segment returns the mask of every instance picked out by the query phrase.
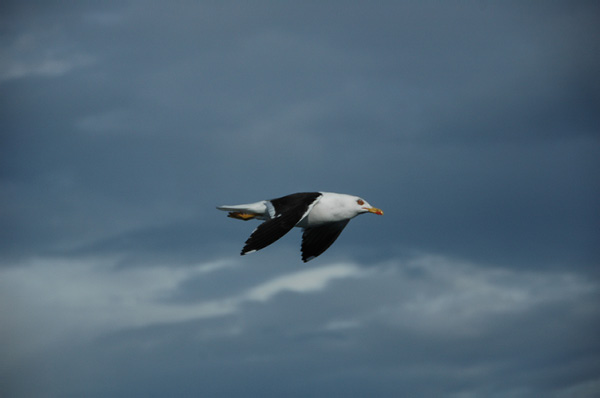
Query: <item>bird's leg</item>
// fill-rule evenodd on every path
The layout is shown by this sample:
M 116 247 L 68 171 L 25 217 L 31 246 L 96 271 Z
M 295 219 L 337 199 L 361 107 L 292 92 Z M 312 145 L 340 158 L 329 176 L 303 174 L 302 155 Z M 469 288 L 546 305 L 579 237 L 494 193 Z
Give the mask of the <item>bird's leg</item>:
M 246 221 L 252 219 L 256 217 L 256 214 L 247 213 L 239 212 L 229 212 L 228 215 L 228 217 Z

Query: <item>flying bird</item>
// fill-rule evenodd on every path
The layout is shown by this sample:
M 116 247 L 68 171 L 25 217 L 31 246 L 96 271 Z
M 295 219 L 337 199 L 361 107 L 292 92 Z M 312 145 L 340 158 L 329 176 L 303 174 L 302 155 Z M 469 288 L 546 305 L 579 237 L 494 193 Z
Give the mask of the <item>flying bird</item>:
M 351 219 L 360 214 L 367 212 L 383 216 L 383 211 L 372 206 L 360 197 L 344 194 L 325 192 L 303 192 L 292 194 L 278 198 L 246 204 L 225 206 L 218 206 L 217 209 L 229 212 L 228 217 L 245 221 L 253 219 L 264 220 L 253 232 L 246 242 L 242 250 L 241 255 L 249 254 L 264 248 L 275 242 L 295 227 L 303 228 L 302 243 L 301 248 L 303 261 L 306 262 L 318 256 L 331 246 Z

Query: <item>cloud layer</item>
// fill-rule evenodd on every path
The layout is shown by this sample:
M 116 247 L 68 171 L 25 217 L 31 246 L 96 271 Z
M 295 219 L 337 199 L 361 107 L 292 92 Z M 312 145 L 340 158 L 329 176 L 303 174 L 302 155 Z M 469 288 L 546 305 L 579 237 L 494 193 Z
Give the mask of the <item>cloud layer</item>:
M 17 308 L 10 308 L 3 300 L 3 316 L 12 326 L 3 333 L 10 344 L 2 362 L 30 371 L 25 374 L 11 372 L 9 385 L 16 396 L 42 393 L 54 396 L 78 394 L 100 396 L 110 392 L 107 388 L 142 396 L 155 376 L 165 380 L 152 388 L 154 394 L 165 394 L 176 384 L 179 389 L 220 396 L 243 393 L 296 395 L 340 393 L 352 396 L 375 391 L 385 397 L 401 390 L 414 396 L 441 395 L 451 396 L 508 394 L 520 397 L 542 392 L 550 396 L 564 396 L 575 390 L 583 396 L 596 390 L 598 381 L 582 381 L 580 372 L 598 361 L 591 348 L 597 350 L 599 284 L 572 273 L 522 271 L 486 267 L 439 257 L 423 256 L 407 260 L 390 260 L 363 268 L 351 263 L 327 264 L 299 271 L 282 271 L 280 263 L 249 265 L 274 276 L 253 284 L 242 276 L 256 270 L 233 259 L 178 268 L 166 265 L 115 270 L 113 264 L 101 261 L 75 262 L 57 258 L 53 264 L 37 261 L 1 271 L 1 292 L 9 297 L 21 297 Z M 198 284 L 227 281 L 239 287 L 218 298 L 202 297 Z M 250 378 L 240 384 L 217 374 L 223 370 L 232 377 Z M 58 350 L 63 354 L 44 364 L 45 354 Z M 51 386 L 44 384 L 45 377 L 54 379 Z M 143 374 L 126 376 L 143 368 Z M 435 378 L 436 383 L 422 383 Z

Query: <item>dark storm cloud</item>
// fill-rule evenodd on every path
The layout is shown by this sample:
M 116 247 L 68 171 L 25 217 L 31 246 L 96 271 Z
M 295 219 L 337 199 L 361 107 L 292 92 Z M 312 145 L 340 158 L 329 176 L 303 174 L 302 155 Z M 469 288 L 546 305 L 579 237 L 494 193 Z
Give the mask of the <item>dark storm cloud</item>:
M 78 2 L 67 7 L 49 2 L 3 4 L 0 43 L 0 176 L 1 202 L 0 267 L 2 334 L 7 341 L 2 368 L 8 370 L 13 395 L 147 396 L 151 394 L 246 396 L 365 396 L 593 396 L 598 390 L 597 300 L 600 148 L 598 27 L 599 7 L 591 2 L 557 2 L 534 4 L 378 2 L 366 5 L 335 2 L 154 3 L 130 2 Z M 313 189 L 358 194 L 386 212 L 384 218 L 357 217 L 322 258 L 299 268 L 299 229 L 262 252 L 240 258 L 236 255 L 256 224 L 230 221 L 215 205 L 250 202 Z
M 30 247 L 27 236 L 42 245 L 56 245 L 56 227 L 70 240 L 75 236 L 95 239 L 147 226 L 146 212 L 134 213 L 131 206 L 157 215 L 156 223 L 169 222 L 173 209 L 187 209 L 181 217 L 247 191 L 248 201 L 277 196 L 293 190 L 329 189 L 376 195 L 372 201 L 394 198 L 387 208 L 416 192 L 415 202 L 401 203 L 405 209 L 418 206 L 424 196 L 436 197 L 443 179 L 451 182 L 443 190 L 459 198 L 427 204 L 434 210 L 462 205 L 466 188 L 482 206 L 496 210 L 501 222 L 516 209 L 504 207 L 504 197 L 490 195 L 490 189 L 509 195 L 515 174 L 512 164 L 542 163 L 544 176 L 556 176 L 556 186 L 580 178 L 583 191 L 596 191 L 586 174 L 598 165 L 587 157 L 567 166 L 568 174 L 560 175 L 561 158 L 534 143 L 548 140 L 569 141 L 577 136 L 594 153 L 597 148 L 597 59 L 589 50 L 596 28 L 586 7 L 549 6 L 541 10 L 491 6 L 460 8 L 444 5 L 374 7 L 370 9 L 308 5 L 258 7 L 197 5 L 190 9 L 156 5 L 141 10 L 132 3 L 124 6 L 80 7 L 65 14 L 52 7 L 31 7 L 15 13 L 8 48 L 15 61 L 6 68 L 7 92 L 12 95 L 3 108 L 11 132 L 6 139 L 3 171 L 9 181 L 30 181 L 29 186 L 13 185 L 17 202 L 22 196 L 45 197 L 45 207 L 34 203 L 12 212 L 7 222 L 22 234 L 11 239 L 11 247 Z M 470 245 L 470 239 L 444 241 L 443 233 L 430 249 L 445 251 L 450 247 Z M 434 218 L 450 226 L 457 211 L 442 210 Z M 496 144 L 525 141 L 530 151 Z M 575 219 L 585 218 L 587 207 L 575 205 Z M 573 233 L 559 231 L 562 219 L 553 226 L 560 240 Z M 93 220 L 94 229 L 78 224 L 77 219 Z M 467 222 L 465 229 L 481 236 L 481 230 Z M 514 225 L 500 222 L 503 237 Z M 46 223 L 48 212 L 64 222 Z M 425 186 L 416 191 L 410 186 L 420 180 Z M 575 230 L 575 235 L 586 235 L 589 228 Z M 38 68 L 54 61 L 55 69 Z M 21 77 L 13 72 L 21 65 Z M 491 160 L 481 158 L 492 151 Z M 485 223 L 498 225 L 498 218 Z

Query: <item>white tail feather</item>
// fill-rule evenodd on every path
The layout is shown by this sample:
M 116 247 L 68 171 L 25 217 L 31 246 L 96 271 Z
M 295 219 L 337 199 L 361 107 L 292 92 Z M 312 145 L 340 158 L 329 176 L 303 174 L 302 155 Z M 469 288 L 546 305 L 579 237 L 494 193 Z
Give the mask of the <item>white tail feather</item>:
M 267 209 L 266 201 L 255 202 L 255 203 L 235 205 L 228 205 L 218 206 L 217 209 L 225 211 L 232 211 L 248 213 L 260 215 L 264 215 L 266 213 Z

